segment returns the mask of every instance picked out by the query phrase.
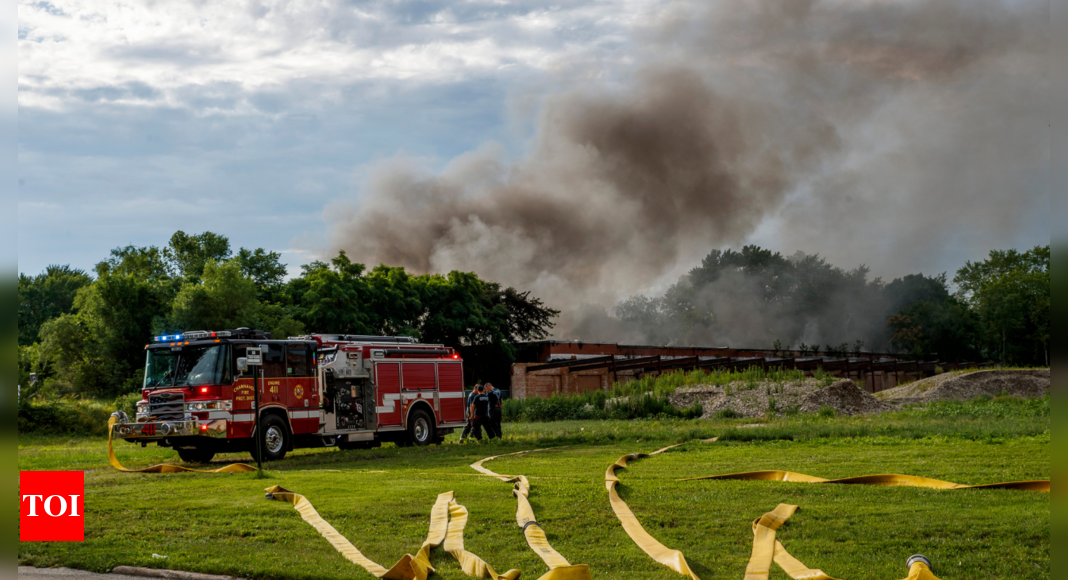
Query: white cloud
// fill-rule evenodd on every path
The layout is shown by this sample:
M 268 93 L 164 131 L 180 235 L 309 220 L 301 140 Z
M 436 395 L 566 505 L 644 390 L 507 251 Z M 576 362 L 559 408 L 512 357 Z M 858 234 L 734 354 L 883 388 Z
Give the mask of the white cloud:
M 18 4 L 18 220 L 20 268 L 30 272 L 58 262 L 89 268 L 113 247 L 129 244 L 162 244 L 176 228 L 192 232 L 208 229 L 230 235 L 235 244 L 280 249 L 325 245 L 321 209 L 331 200 L 352 190 L 352 175 L 369 162 L 403 152 L 441 163 L 492 138 L 520 146 L 524 135 L 515 133 L 506 100 L 516 92 L 539 93 L 554 89 L 554 76 L 571 64 L 625 59 L 628 27 L 655 3 L 646 1 L 525 3 L 484 1 L 454 2 L 343 2 L 339 0 L 21 0 Z M 283 258 L 300 264 L 312 255 L 286 252 Z
M 644 6 L 623 3 L 577 5 L 552 10 L 472 3 L 455 6 L 445 3 L 417 13 L 420 4 L 370 3 L 360 8 L 333 1 L 288 1 L 267 2 L 223 1 L 203 2 L 138 0 L 127 1 L 57 0 L 19 2 L 19 106 L 63 110 L 72 93 L 109 87 L 118 89 L 108 100 L 119 104 L 183 106 L 182 88 L 232 84 L 245 91 L 267 90 L 299 82 L 348 83 L 383 79 L 452 82 L 516 66 L 545 71 L 570 52 L 587 50 L 603 38 L 618 38 L 622 29 Z M 132 86 L 151 88 L 138 94 L 121 89 Z

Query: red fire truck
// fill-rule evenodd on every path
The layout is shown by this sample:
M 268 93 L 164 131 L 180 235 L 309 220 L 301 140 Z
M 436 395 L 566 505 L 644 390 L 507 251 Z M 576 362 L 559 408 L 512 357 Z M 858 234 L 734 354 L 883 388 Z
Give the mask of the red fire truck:
M 383 441 L 404 445 L 440 443 L 444 436 L 465 423 L 462 361 L 454 349 L 440 345 L 422 344 L 409 337 L 316 334 L 275 341 L 266 332 L 242 328 L 223 331 L 197 331 L 156 337 L 148 346 L 143 390 L 134 421 L 120 411 L 112 436 L 145 446 L 150 442 L 176 449 L 183 462 L 208 462 L 216 453 L 253 451 L 257 441 L 266 460 L 278 460 L 295 448 L 336 446 L 345 449 L 379 446 Z M 254 366 L 245 367 L 246 348 L 261 348 L 262 365 L 255 383 L 259 388 L 261 436 L 255 432 Z

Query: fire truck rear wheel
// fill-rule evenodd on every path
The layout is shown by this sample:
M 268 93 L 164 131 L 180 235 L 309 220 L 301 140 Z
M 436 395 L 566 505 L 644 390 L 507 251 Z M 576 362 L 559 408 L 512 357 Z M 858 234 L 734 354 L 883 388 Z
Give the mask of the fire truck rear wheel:
M 264 415 L 261 419 L 261 424 L 264 436 L 259 440 L 263 450 L 263 459 L 267 461 L 274 461 L 283 459 L 285 456 L 289 447 L 289 440 L 290 436 L 286 425 L 284 421 L 275 415 Z
M 430 444 L 435 440 L 434 423 L 429 413 L 422 409 L 416 409 L 411 415 L 409 419 L 408 432 L 410 442 L 416 445 L 425 446 Z
M 190 463 L 209 463 L 216 453 L 214 451 L 202 449 L 177 449 L 180 458 L 183 462 Z

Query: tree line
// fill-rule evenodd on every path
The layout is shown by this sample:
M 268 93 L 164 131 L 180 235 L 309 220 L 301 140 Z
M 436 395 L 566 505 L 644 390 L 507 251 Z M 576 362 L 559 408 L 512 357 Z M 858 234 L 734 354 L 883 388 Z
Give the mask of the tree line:
M 38 373 L 38 388 L 57 393 L 76 393 L 91 396 L 113 396 L 139 390 L 142 379 L 145 343 L 151 336 L 192 330 L 249 327 L 266 330 L 278 339 L 313 332 L 409 336 L 454 347 L 478 344 L 498 344 L 506 356 L 512 343 L 547 337 L 557 313 L 529 293 L 481 279 L 473 273 L 453 271 L 447 274 L 410 275 L 402 268 L 382 265 L 369 269 L 350 260 L 343 250 L 329 262 L 316 261 L 303 266 L 300 276 L 288 280 L 279 253 L 241 248 L 234 254 L 226 237 L 209 231 L 195 236 L 178 231 L 164 248 L 129 246 L 115 249 L 89 273 L 66 266 L 50 266 L 36 277 L 20 273 L 18 284 L 19 384 L 27 385 L 30 372 Z
M 995 250 L 985 260 L 965 263 L 950 280 L 945 273 L 932 276 L 910 274 L 887 283 L 879 278 L 870 279 L 867 267 L 844 270 L 817 256 L 799 252 L 788 256 L 756 246 L 713 251 L 660 297 L 634 296 L 615 306 L 616 319 L 624 325 L 616 331 L 636 330 L 651 344 L 726 346 L 810 351 L 843 355 L 867 352 L 892 352 L 929 360 L 936 359 L 957 362 L 987 360 L 1014 365 L 1049 365 L 1050 248 L 1047 244 L 1027 251 Z
M 29 372 L 38 373 L 40 388 L 59 393 L 112 396 L 135 391 L 140 387 L 145 341 L 154 335 L 192 330 L 254 327 L 284 338 L 309 332 L 404 335 L 450 346 L 496 345 L 507 359 L 515 342 L 547 338 L 559 313 L 528 293 L 465 273 L 413 275 L 398 267 L 379 265 L 369 270 L 341 252 L 328 262 L 316 261 L 303 266 L 300 275 L 287 280 L 279 254 L 261 249 L 232 251 L 228 238 L 211 232 L 193 235 L 178 231 L 163 248 L 130 246 L 115 249 L 89 273 L 66 266 L 51 266 L 36 276 L 20 274 L 18 284 L 18 342 L 19 384 L 26 386 Z M 636 330 L 647 343 L 808 350 L 833 353 L 894 352 L 921 358 L 960 361 L 990 360 L 1013 365 L 1048 365 L 1050 313 L 1049 245 L 1025 251 L 995 250 L 983 261 L 967 262 L 954 276 L 911 274 L 886 283 L 869 277 L 868 268 L 840 269 L 818 256 L 799 253 L 788 256 L 755 246 L 713 251 L 660 297 L 633 296 L 615 306 L 615 331 Z

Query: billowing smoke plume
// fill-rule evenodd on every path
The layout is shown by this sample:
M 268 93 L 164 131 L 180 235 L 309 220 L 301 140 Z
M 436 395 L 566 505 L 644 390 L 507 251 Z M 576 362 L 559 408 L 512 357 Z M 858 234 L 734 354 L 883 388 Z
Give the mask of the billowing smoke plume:
M 577 333 L 591 308 L 609 308 L 627 295 L 664 289 L 711 249 L 753 240 L 789 252 L 799 249 L 828 256 L 836 263 L 872 265 L 877 273 L 899 274 L 944 263 L 946 248 L 963 262 L 998 244 L 1014 243 L 1036 196 L 1050 198 L 1040 181 L 1048 171 L 1047 89 L 1048 4 L 1033 0 L 1005 3 L 988 0 L 867 1 L 863 2 L 732 0 L 709 9 L 705 3 L 667 5 L 634 32 L 634 71 L 626 82 L 571 90 L 545 99 L 528 156 L 515 160 L 493 144 L 459 157 L 437 174 L 412 159 L 396 158 L 375 168 L 357 204 L 340 203 L 328 210 L 333 244 L 364 263 L 402 265 L 416 272 L 464 270 L 523 289 L 564 310 L 557 337 L 622 340 L 620 328 Z

